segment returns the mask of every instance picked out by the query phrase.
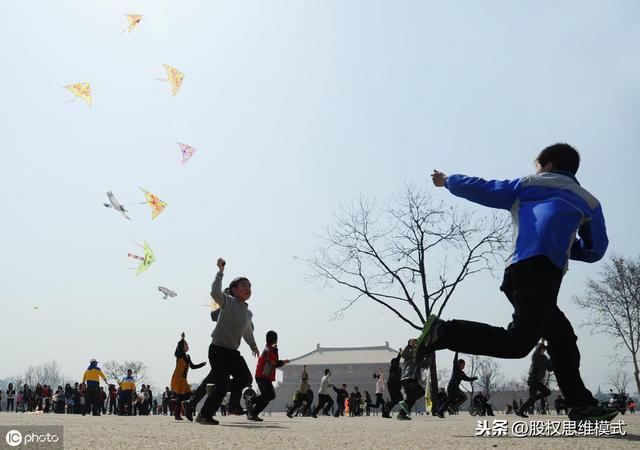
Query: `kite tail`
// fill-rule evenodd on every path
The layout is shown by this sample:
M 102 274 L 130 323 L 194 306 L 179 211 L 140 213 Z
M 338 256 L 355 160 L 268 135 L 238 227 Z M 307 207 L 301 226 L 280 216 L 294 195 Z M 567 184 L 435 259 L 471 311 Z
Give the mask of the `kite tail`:
M 127 256 L 131 258 L 140 260 L 144 260 L 144 257 L 143 257 L 130 253 L 129 252 Z

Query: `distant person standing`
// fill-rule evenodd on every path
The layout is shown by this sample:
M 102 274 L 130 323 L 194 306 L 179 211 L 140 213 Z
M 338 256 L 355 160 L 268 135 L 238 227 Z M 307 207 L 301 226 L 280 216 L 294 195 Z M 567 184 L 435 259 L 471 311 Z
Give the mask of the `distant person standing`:
M 132 375 L 132 370 L 128 368 L 127 372 L 127 376 L 120 381 L 120 391 L 119 402 L 120 415 L 127 415 L 131 416 L 133 413 L 133 397 L 135 393 L 136 388 L 136 384 L 135 380 Z
M 6 407 L 7 413 L 10 409 L 13 413 L 14 409 L 14 405 L 15 391 L 13 383 L 9 383 L 6 391 L 7 395 L 7 405 Z
M 337 407 L 334 414 L 334 417 L 338 417 L 344 415 L 345 407 L 345 402 L 349 396 L 347 389 L 347 385 L 342 383 L 341 388 L 332 387 L 336 394 L 336 403 Z
M 92 359 L 88 368 L 84 373 L 83 379 L 83 383 L 86 383 L 87 388 L 86 403 L 87 412 L 91 411 L 92 415 L 97 416 L 101 413 L 99 406 L 99 396 L 100 378 L 102 378 L 106 384 L 107 382 L 105 375 L 98 366 L 98 360 Z

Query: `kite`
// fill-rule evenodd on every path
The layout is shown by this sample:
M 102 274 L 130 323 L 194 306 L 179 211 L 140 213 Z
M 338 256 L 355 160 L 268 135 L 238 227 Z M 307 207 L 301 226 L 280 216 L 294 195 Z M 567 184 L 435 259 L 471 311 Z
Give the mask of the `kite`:
M 176 292 L 169 289 L 165 287 L 161 286 L 159 286 L 158 289 L 162 294 L 164 294 L 163 298 L 165 301 L 168 297 L 172 297 L 172 298 L 177 296 Z
M 127 31 L 129 33 L 135 28 L 138 26 L 142 18 L 142 15 L 132 14 L 127 14 L 127 18 L 129 23 L 128 29 L 127 27 L 123 32 Z
M 141 204 L 149 204 L 152 209 L 152 219 L 154 219 L 164 210 L 168 203 L 162 201 L 158 197 L 142 188 L 139 188 L 143 191 L 146 201 Z
M 139 256 L 128 252 L 128 257 L 139 260 L 141 261 L 139 265 L 136 270 L 136 276 L 147 270 L 150 265 L 155 261 L 155 257 L 152 250 L 147 242 L 145 241 L 143 246 L 144 256 Z
M 37 306 L 33 306 L 34 311 L 35 310 L 39 310 L 39 306 L 35 305 Z
M 172 95 L 175 96 L 180 88 L 182 84 L 185 75 L 181 72 L 175 68 L 166 64 L 163 64 L 167 74 L 168 79 L 161 79 L 161 81 L 167 81 L 171 84 L 172 90 Z
M 182 153 L 182 164 L 185 164 L 193 155 L 196 151 L 196 149 L 186 144 L 180 143 L 179 142 L 177 143 Z
M 131 220 L 129 216 L 127 215 L 127 211 L 124 207 L 124 206 L 119 203 L 111 191 L 108 191 L 106 194 L 108 198 L 110 203 L 103 203 L 104 206 L 108 208 L 112 208 L 117 211 L 121 213 L 126 219 Z
M 76 83 L 69 85 L 63 87 L 67 89 L 73 93 L 77 97 L 82 98 L 91 108 L 92 104 L 92 99 L 90 87 L 90 83 Z

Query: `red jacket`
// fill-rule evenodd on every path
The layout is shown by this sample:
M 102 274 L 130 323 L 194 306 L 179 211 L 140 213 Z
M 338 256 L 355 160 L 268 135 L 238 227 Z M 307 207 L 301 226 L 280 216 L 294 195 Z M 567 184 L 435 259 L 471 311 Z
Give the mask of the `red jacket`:
M 255 378 L 271 381 L 275 381 L 276 368 L 283 366 L 284 362 L 278 359 L 278 348 L 274 345 L 267 345 L 258 360 L 255 374 Z

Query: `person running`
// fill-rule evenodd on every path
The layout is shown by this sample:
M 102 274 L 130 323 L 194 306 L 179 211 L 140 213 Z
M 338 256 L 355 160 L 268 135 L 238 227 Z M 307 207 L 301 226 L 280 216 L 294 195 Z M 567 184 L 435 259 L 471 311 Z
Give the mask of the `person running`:
M 100 379 L 101 377 L 106 384 L 107 380 L 104 374 L 98 366 L 98 361 L 94 359 L 91 359 L 90 364 L 84 373 L 82 382 L 86 384 L 87 389 L 86 394 L 86 408 L 87 412 L 91 412 L 93 416 L 98 416 L 101 414 L 100 401 L 99 399 L 100 395 L 99 391 L 100 385 Z
M 544 381 L 547 371 L 553 371 L 549 360 L 545 354 L 546 349 L 545 345 L 542 341 L 535 349 L 532 355 L 531 364 L 527 381 L 529 389 L 529 395 L 527 399 L 519 409 L 514 414 L 524 418 L 528 417 L 526 413 L 529 409 L 536 401 L 541 400 L 549 396 L 552 392 L 545 386 Z
M 307 392 L 311 389 L 308 381 L 309 377 L 306 368 L 308 367 L 304 364 L 300 383 L 299 388 L 293 398 L 294 402 L 288 410 L 286 414 L 289 418 L 292 418 L 294 413 L 302 406 L 304 402 L 308 402 L 308 397 Z
M 471 382 L 476 381 L 478 377 L 469 377 L 465 374 L 464 370 L 466 363 L 464 359 L 458 359 L 458 353 L 456 352 L 454 356 L 452 374 L 447 389 L 447 402 L 440 405 L 435 415 L 441 418 L 444 418 L 444 413 L 448 410 L 453 412 L 457 412 L 458 408 L 465 402 L 467 397 L 459 388 L 461 382 L 466 381 Z
M 191 388 L 187 379 L 189 369 L 198 369 L 205 366 L 206 362 L 198 364 L 194 364 L 188 354 L 189 348 L 187 341 L 185 339 L 185 333 L 183 332 L 180 340 L 177 344 L 174 354 L 176 358 L 176 365 L 171 380 L 171 389 L 175 394 L 175 401 L 174 416 L 175 420 L 183 420 L 181 416 L 182 406 L 182 402 L 190 397 L 191 393 Z
M 317 418 L 317 414 L 322 410 L 324 415 L 329 415 L 331 408 L 333 405 L 333 400 L 330 396 L 330 389 L 334 386 L 330 383 L 331 369 L 324 369 L 324 376 L 322 377 L 320 387 L 318 393 L 318 404 L 314 410 L 312 414 L 312 418 Z
M 391 399 L 383 406 L 382 418 L 391 418 L 391 411 L 393 407 L 403 400 L 401 389 L 402 370 L 400 366 L 401 353 L 402 349 L 401 348 L 396 357 L 393 358 L 390 363 L 389 374 L 387 384 L 387 388 Z
M 497 327 L 482 323 L 462 320 L 442 321 L 435 314 L 428 317 L 418 342 L 416 357 L 423 358 L 437 350 L 445 349 L 472 354 L 517 359 L 525 357 L 542 337 L 547 340 L 549 353 L 559 387 L 566 399 L 569 418 L 574 421 L 591 421 L 611 420 L 618 411 L 602 407 L 585 386 L 579 372 L 580 354 L 576 343 L 577 339 L 570 322 L 557 305 L 557 297 L 569 259 L 591 263 L 603 258 L 608 245 L 605 223 L 600 202 L 577 182 L 576 175 L 580 161 L 579 153 L 568 144 L 561 143 L 546 147 L 535 159 L 536 174 L 512 180 L 498 181 L 460 175 L 450 175 L 434 170 L 432 178 L 435 187 L 446 187 L 452 194 L 485 206 L 511 211 L 514 231 L 514 246 L 501 288 L 514 308 L 513 319 L 507 328 Z
M 333 390 L 335 391 L 336 395 L 336 409 L 334 415 L 334 417 L 344 416 L 345 406 L 345 402 L 349 396 L 347 389 L 347 384 L 342 384 L 341 388 L 336 388 L 338 387 L 333 386 Z
M 250 420 L 260 422 L 264 421 L 258 416 L 275 397 L 275 391 L 273 386 L 276 376 L 276 369 L 289 363 L 289 360 L 280 360 L 278 352 L 278 336 L 275 331 L 271 330 L 266 333 L 266 346 L 258 360 L 255 375 L 255 380 L 261 394 L 253 397 L 250 404 L 248 418 Z
M 417 343 L 417 339 L 410 339 L 407 345 L 403 350 L 401 354 L 403 362 L 403 366 L 401 382 L 404 390 L 404 399 L 399 402 L 400 410 L 396 418 L 399 420 L 411 420 L 410 414 L 415 402 L 425 394 L 425 390 L 422 387 L 419 381 L 421 378 L 421 369 L 426 365 L 423 360 L 418 364 L 414 358 L 414 354 Z
M 220 311 L 216 326 L 212 334 L 212 342 L 209 347 L 209 359 L 213 373 L 214 388 L 208 396 L 197 419 L 198 423 L 205 425 L 216 425 L 220 423 L 212 417 L 217 410 L 229 389 L 231 392 L 228 409 L 229 413 L 241 415 L 245 413 L 240 404 L 243 389 L 251 384 L 253 379 L 245 361 L 238 349 L 243 338 L 250 347 L 253 355 L 258 358 L 259 354 L 253 333 L 252 314 L 248 307 L 247 302 L 251 296 L 251 282 L 245 277 L 235 278 L 223 293 L 222 288 L 222 280 L 226 263 L 224 259 L 220 258 L 217 261 L 218 272 L 212 285 L 211 296 L 220 307 Z
M 377 378 L 376 385 L 376 389 L 375 393 L 376 399 L 376 403 L 369 403 L 368 406 L 369 408 L 373 407 L 374 408 L 382 407 L 383 414 L 384 416 L 384 412 L 385 402 L 383 396 L 383 394 L 386 389 L 386 384 L 384 376 L 382 369 L 379 368 L 377 373 L 373 375 L 376 380 Z

